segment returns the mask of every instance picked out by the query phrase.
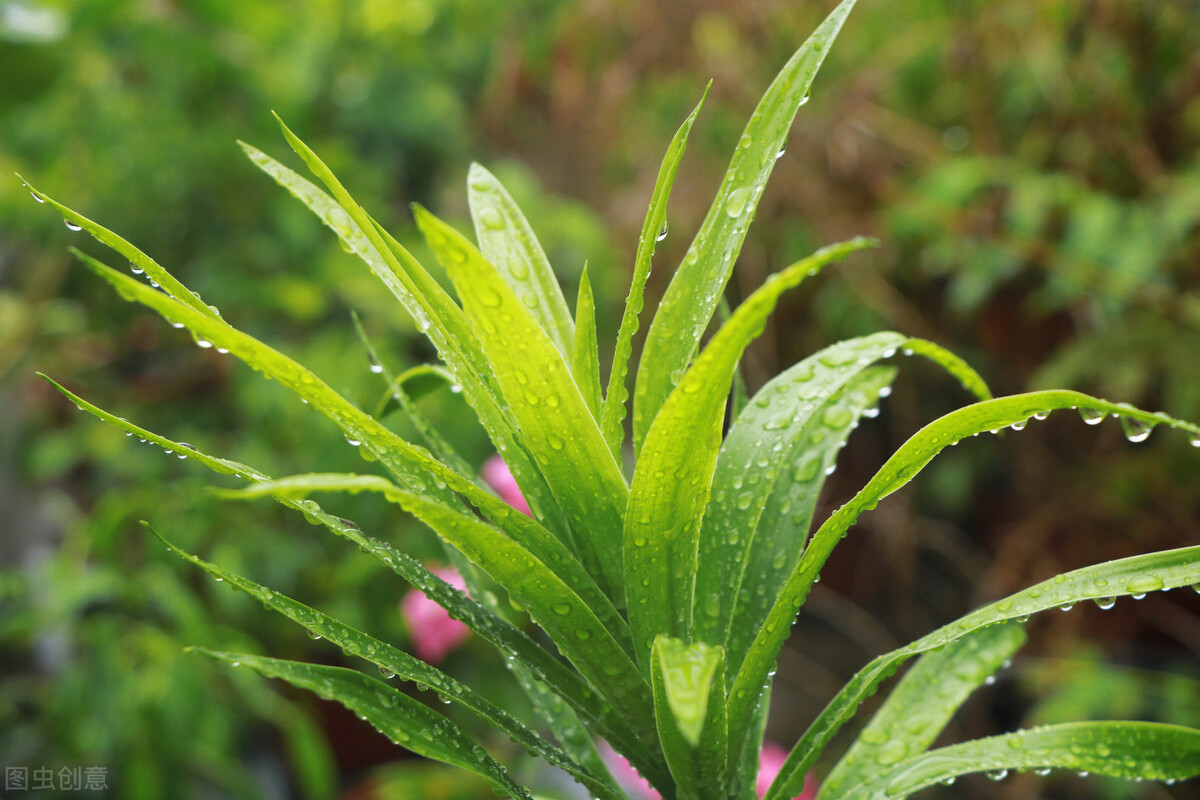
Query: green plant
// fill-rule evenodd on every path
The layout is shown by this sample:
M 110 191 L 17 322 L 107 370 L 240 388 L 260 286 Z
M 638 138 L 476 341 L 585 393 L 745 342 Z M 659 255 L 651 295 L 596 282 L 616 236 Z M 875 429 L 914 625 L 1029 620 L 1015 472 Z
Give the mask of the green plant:
M 244 498 L 270 496 L 363 548 L 496 646 L 554 738 L 553 742 L 448 675 L 313 608 L 168 544 L 176 554 L 362 659 L 465 707 L 602 798 L 624 796 L 596 750 L 597 736 L 609 741 L 667 798 L 751 798 L 774 667 L 791 625 L 831 552 L 861 514 L 912 479 L 939 451 L 971 435 L 1024 426 L 1057 410 L 1075 408 L 1089 424 L 1117 415 L 1130 441 L 1143 441 L 1157 424 L 1184 430 L 1200 446 L 1200 426 L 1073 391 L 1052 390 L 995 398 L 970 366 L 934 343 L 886 332 L 833 344 L 787 370 L 747 399 L 737 379 L 737 362 L 787 289 L 872 242 L 860 238 L 825 248 L 770 277 L 700 346 L 793 117 L 855 0 L 844 0 L 783 68 L 747 125 L 713 204 L 652 320 L 635 377 L 631 467 L 626 468 L 626 371 L 655 243 L 666 232 L 666 204 L 699 104 L 669 146 L 644 224 L 607 388 L 602 394 L 593 302 L 586 269 L 573 315 L 526 219 L 497 180 L 480 166 L 472 167 L 467 184 L 478 245 L 418 206 L 416 223 L 458 293 L 459 305 L 410 253 L 360 207 L 316 155 L 284 126 L 288 142 L 325 186 L 324 191 L 255 148 L 244 146 L 251 159 L 316 213 L 380 278 L 437 348 L 444 365 L 420 371 L 466 397 L 527 498 L 533 516 L 518 513 L 481 487 L 473 470 L 424 422 L 406 394 L 408 381 L 381 368 L 389 391 L 430 449 L 409 443 L 293 360 L 229 325 L 218 312 L 129 242 L 34 189 L 35 197 L 124 256 L 153 286 L 76 253 L 126 299 L 146 305 L 206 346 L 230 353 L 291 390 L 334 423 L 384 475 L 308 474 L 278 479 L 136 426 L 57 386 L 81 408 L 125 431 L 253 485 L 229 494 Z M 822 797 L 901 797 L 970 772 L 1062 768 L 1127 778 L 1174 781 L 1200 774 L 1200 729 L 1143 722 L 1081 722 L 1030 729 L 930 750 L 952 714 L 1025 640 L 1021 622 L 1032 613 L 1091 600 L 1107 608 L 1119 597 L 1200 584 L 1200 546 L 1130 557 L 1066 573 L 984 607 L 870 663 L 841 690 L 792 749 L 766 798 L 792 797 L 837 731 L 904 661 L 921 656 L 823 781 Z M 203 650 L 207 655 L 336 699 L 411 751 L 473 771 L 513 798 L 530 792 L 451 719 L 373 676 L 338 667 Z M 860 417 L 871 416 L 897 371 L 885 362 L 900 353 L 924 355 L 956 378 L 979 400 L 926 425 L 894 453 L 866 486 L 807 537 L 824 477 Z M 454 589 L 409 556 L 321 509 L 309 496 L 319 492 L 379 493 L 435 530 L 467 583 L 467 594 Z M 526 614 L 551 639 L 553 649 L 523 630 Z M 732 403 L 732 424 L 723 436 L 726 405 Z

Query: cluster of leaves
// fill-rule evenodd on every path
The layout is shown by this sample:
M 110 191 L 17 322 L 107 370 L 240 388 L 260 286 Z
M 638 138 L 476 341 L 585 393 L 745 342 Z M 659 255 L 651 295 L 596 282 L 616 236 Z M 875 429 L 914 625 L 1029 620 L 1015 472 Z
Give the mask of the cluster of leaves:
M 480 487 L 473 470 L 424 422 L 407 399 L 404 380 L 388 378 L 390 391 L 429 446 L 414 445 L 351 403 L 306 367 L 228 324 L 221 314 L 128 241 L 34 189 L 35 196 L 126 258 L 150 285 L 78 252 L 82 261 L 121 294 L 191 332 L 200 346 L 231 354 L 289 389 L 335 424 L 366 459 L 378 462 L 390 476 L 322 473 L 279 479 L 132 425 L 58 386 L 81 408 L 136 436 L 253 484 L 237 497 L 269 496 L 358 545 L 496 646 L 553 734 L 553 742 L 464 684 L 337 619 L 169 544 L 185 559 L 392 676 L 409 679 L 472 711 L 603 798 L 623 796 L 597 754 L 594 736 L 609 740 L 666 798 L 741 798 L 752 792 L 774 666 L 794 620 L 833 550 L 860 515 L 912 479 L 939 452 L 965 438 L 1074 408 L 1089 422 L 1116 415 L 1134 442 L 1160 424 L 1186 431 L 1200 443 L 1200 426 L 1073 391 L 1052 390 L 995 398 L 971 367 L 932 342 L 885 331 L 831 345 L 778 375 L 748 400 L 736 386 L 737 363 L 787 289 L 872 242 L 859 239 L 827 247 L 771 276 L 700 346 L 792 121 L 855 0 L 844 0 L 782 69 L 748 123 L 712 205 L 653 317 L 634 382 L 631 467 L 626 465 L 626 372 L 644 288 L 677 168 L 699 107 L 682 124 L 664 160 L 644 224 L 607 388 L 602 394 L 593 297 L 585 269 L 573 315 L 529 225 L 499 180 L 477 165 L 467 179 L 477 244 L 417 206 L 416 223 L 458 293 L 457 303 L 404 246 L 367 214 L 314 152 L 284 126 L 284 135 L 325 189 L 249 145 L 249 158 L 318 215 L 388 288 L 437 349 L 444 366 L 433 370 L 469 402 L 530 503 L 532 517 L 523 516 Z M 987 770 L 1063 768 L 1136 779 L 1180 780 L 1200 771 L 1200 731 L 1161 723 L 1101 722 L 1047 726 L 929 750 L 954 711 L 1024 641 L 1020 621 L 1047 609 L 1200 583 L 1200 546 L 1118 560 L 1066 573 L 984 607 L 870 663 L 844 687 L 795 744 L 766 799 L 791 797 L 838 730 L 904 661 L 921 656 L 822 785 L 828 797 L 900 797 L 962 774 Z M 337 699 L 407 749 L 476 772 L 509 796 L 527 797 L 529 792 L 456 723 L 384 682 L 346 668 L 208 651 L 208 655 Z M 895 452 L 865 486 L 807 537 L 823 479 L 859 418 L 872 415 L 897 370 L 884 362 L 901 353 L 925 356 L 960 381 L 978 401 L 925 425 Z M 454 590 L 410 557 L 307 499 L 319 491 L 376 492 L 433 528 L 464 575 L 469 593 Z M 512 623 L 512 605 L 521 608 L 552 640 L 556 653 Z M 727 404 L 734 422 L 722 436 Z

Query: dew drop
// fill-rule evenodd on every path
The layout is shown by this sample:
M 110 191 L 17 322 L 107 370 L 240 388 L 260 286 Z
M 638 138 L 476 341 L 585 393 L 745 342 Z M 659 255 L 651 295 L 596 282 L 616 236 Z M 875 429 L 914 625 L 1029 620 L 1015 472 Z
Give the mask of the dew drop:
M 1192 447 L 1200 448 L 1200 434 L 1196 434 L 1189 437 L 1189 442 Z
M 71 231 L 77 232 L 82 230 L 82 226 L 76 224 L 70 220 L 64 219 L 64 223 L 66 228 Z
M 393 672 L 381 665 L 379 668 L 381 676 L 386 680 L 389 680 L 395 677 L 396 673 Z
M 877 395 L 880 399 L 886 398 L 891 395 L 893 390 L 891 386 L 883 386 L 878 390 Z
M 1085 771 L 1081 771 L 1077 773 L 1079 778 L 1086 778 L 1089 776 L 1089 772 Z
M 347 437 L 346 441 L 349 444 L 356 447 L 361 445 L 361 441 L 355 438 Z
M 984 681 L 984 685 L 991 686 L 995 685 L 997 678 L 993 675 L 988 675 Z
M 1041 767 L 1033 770 L 1035 775 L 1043 777 L 1049 775 L 1052 771 L 1050 767 Z
M 1125 437 L 1128 441 L 1136 443 L 1144 441 L 1148 438 L 1154 425 L 1131 417 L 1121 417 L 1121 424 Z
M 665 220 L 663 224 L 655 239 L 656 242 L 661 242 L 667 237 L 669 232 L 669 228 L 668 224 Z
M 998 769 L 1000 770 L 987 771 L 985 774 L 988 779 L 994 781 L 1000 781 L 1007 777 L 1008 773 L 1008 769 Z
M 1092 425 L 1098 425 L 1104 418 L 1106 414 L 1102 411 L 1097 409 L 1080 407 L 1079 413 L 1085 424 Z
M 832 463 L 825 468 L 824 473 L 827 476 L 831 476 L 836 470 L 836 463 Z
M 952 776 L 942 780 L 940 784 L 947 786 L 952 786 L 956 781 L 956 776 Z
M 210 341 L 200 338 L 196 338 L 195 342 L 200 348 L 204 349 L 208 349 L 213 347 L 213 345 Z
M 482 210 L 480 214 L 480 221 L 484 227 L 493 230 L 502 230 L 505 226 L 505 220 L 503 214 L 497 209 L 493 207 L 489 207 Z
M 734 190 L 730 193 L 725 204 L 725 211 L 731 217 L 737 217 L 741 215 L 745 209 L 749 199 L 750 191 L 749 186 Z
M 308 630 L 308 637 L 313 640 L 319 640 L 323 637 L 321 634 L 313 630 Z
M 1048 418 L 1050 412 L 1038 412 L 1033 415 L 1034 420 L 1043 421 Z
M 1094 599 L 1095 605 L 1102 610 L 1108 610 L 1114 607 L 1116 603 L 1116 597 L 1101 597 Z
M 181 329 L 185 327 L 183 323 L 179 322 L 172 322 L 170 327 L 177 329 Z
M 1074 607 L 1074 603 L 1065 603 L 1061 605 L 1060 604 L 1059 609 L 1064 612 L 1069 611 Z
M 136 264 L 131 262 L 130 265 L 130 269 L 131 273 L 136 275 L 140 275 L 144 274 L 144 269 L 140 267 Z
M 31 195 L 35 201 L 40 204 L 44 204 L 45 200 L 31 190 Z

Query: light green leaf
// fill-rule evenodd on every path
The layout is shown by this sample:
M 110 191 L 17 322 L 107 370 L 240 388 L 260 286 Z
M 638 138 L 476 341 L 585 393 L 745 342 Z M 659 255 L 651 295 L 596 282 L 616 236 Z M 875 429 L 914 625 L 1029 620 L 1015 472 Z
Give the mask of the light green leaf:
M 906 646 L 876 658 L 854 676 L 820 714 L 791 752 L 765 800 L 782 800 L 800 791 L 805 775 L 828 743 L 864 700 L 908 658 L 949 644 L 978 630 L 1010 620 L 1024 621 L 1029 615 L 1053 608 L 1068 607 L 1087 600 L 1096 601 L 1108 608 L 1117 596 L 1139 596 L 1147 592 L 1191 586 L 1200 583 L 1200 545 L 1120 559 L 1062 574 L 998 601 L 982 607 Z M 731 709 L 742 700 L 736 687 L 731 695 Z
M 906 340 L 901 334 L 881 333 L 835 344 L 798 363 L 763 386 L 732 425 L 720 449 L 713 479 L 713 495 L 704 514 L 699 540 L 694 616 L 696 639 L 728 646 L 727 666 L 735 672 L 754 635 L 803 549 L 814 509 L 827 473 L 859 417 L 876 407 L 880 390 L 892 380 L 895 370 L 862 372 L 870 363 L 893 354 Z M 752 576 L 754 591 L 741 591 L 746 576 Z
M 869 786 L 854 787 L 839 797 L 845 800 L 899 800 L 933 784 L 952 782 L 959 775 L 986 771 L 994 777 L 1002 777 L 1009 770 L 1066 769 L 1076 772 L 1136 780 L 1155 780 L 1173 783 L 1200 775 L 1200 730 L 1166 724 L 1146 722 L 1102 721 L 1063 724 L 1029 729 L 940 748 L 896 765 Z
M 583 576 L 590 582 L 581 566 L 564 557 L 565 546 L 542 526 L 435 459 L 425 450 L 407 442 L 348 402 L 303 366 L 216 318 L 204 316 L 153 289 L 116 272 L 83 254 L 76 253 L 88 266 L 115 286 L 122 296 L 151 307 L 172 322 L 182 324 L 215 346 L 230 352 L 253 368 L 277 380 L 308 401 L 311 406 L 339 425 L 347 436 L 380 462 L 409 490 L 421 493 L 448 507 L 462 506 L 455 493 L 464 497 L 515 540 L 531 550 L 534 556 L 551 564 L 575 587 L 585 592 L 584 584 L 576 582 L 573 577 Z
M 535 676 L 568 702 L 575 711 L 595 725 L 598 731 L 611 741 L 620 743 L 626 753 L 648 774 L 666 769 L 664 765 L 658 764 L 628 734 L 624 718 L 603 701 L 570 669 L 523 633 L 432 573 L 419 562 L 389 545 L 367 536 L 353 522 L 325 513 L 315 501 L 276 494 L 273 498 L 285 506 L 302 512 L 309 522 L 320 525 L 355 544 L 445 609 L 452 618 L 461 621 L 511 659 L 529 667 Z M 139 439 L 163 448 L 164 452 L 197 461 L 218 473 L 234 475 L 255 483 L 273 483 L 273 478 L 244 464 L 211 456 L 189 444 L 173 441 L 109 413 L 69 391 L 46 376 L 40 375 L 82 410 Z
M 984 628 L 947 645 L 942 650 L 926 653 L 902 678 L 838 764 L 821 782 L 819 797 L 841 798 L 846 792 L 861 791 L 879 782 L 890 766 L 924 752 L 935 740 L 968 696 L 998 670 L 1025 643 L 1026 637 L 1021 625 L 1010 623 Z
M 129 261 L 131 270 L 144 276 L 146 280 L 159 284 L 163 290 L 180 302 L 200 313 L 209 316 L 220 316 L 216 308 L 208 305 L 196 294 L 187 288 L 155 261 L 123 238 L 60 203 L 27 183 L 26 184 L 35 197 L 58 211 L 68 223 L 91 234 L 96 240 L 115 250 Z
M 726 769 L 725 755 L 728 748 L 724 698 L 724 669 L 722 648 L 700 643 L 687 644 L 675 638 L 660 636 L 655 639 L 652 650 L 652 676 L 656 717 L 660 740 L 674 779 L 677 797 L 699 800 L 715 800 L 726 797 L 725 775 Z
M 645 285 L 649 276 L 656 245 L 667 233 L 667 206 L 679 164 L 686 149 L 688 136 L 712 85 L 710 80 L 699 102 L 682 124 L 671 141 L 659 170 L 639 240 L 630 287 L 618 332 L 602 415 L 602 432 L 619 464 L 624 437 L 623 421 L 626 414 L 627 388 L 625 383 L 632 350 L 632 339 L 638 328 L 640 314 L 643 308 Z
M 314 474 L 288 477 L 269 484 L 260 484 L 229 494 L 245 498 L 277 494 L 297 496 L 317 491 L 376 491 L 416 516 L 502 586 L 550 636 L 560 651 L 571 661 L 590 684 L 628 718 L 628 724 L 640 737 L 653 729 L 649 688 L 632 661 L 630 642 L 622 619 L 596 588 L 581 596 L 554 571 L 520 544 L 469 513 L 453 510 L 428 498 L 403 489 L 379 476 Z
M 335 700 L 358 715 L 395 743 L 419 755 L 462 768 L 489 779 L 497 791 L 519 800 L 528 800 L 529 791 L 513 780 L 506 770 L 453 722 L 422 703 L 375 679 L 346 668 L 213 651 L 202 648 L 190 648 L 189 650 L 235 666 L 246 666 L 266 677 L 283 679 L 294 686 L 311 691 L 325 699 Z
M 436 348 L 469 403 L 517 481 L 536 518 L 562 539 L 566 536 L 565 524 L 536 465 L 521 445 L 500 400 L 500 395 L 479 345 L 460 308 L 407 250 L 368 216 L 315 153 L 278 120 L 285 138 L 318 178 L 328 187 L 333 197 L 273 159 L 244 143 L 243 147 L 253 162 L 312 210 L 339 236 L 345 248 L 359 256 L 397 299 Z
M 581 275 L 576 310 L 576 318 L 571 371 L 583 397 L 594 419 L 599 420 L 601 407 L 599 365 L 594 299 L 586 264 Z
M 499 180 L 480 164 L 472 163 L 468 175 L 468 201 L 480 250 L 486 260 L 492 264 L 523 303 L 564 360 L 571 358 L 574 325 L 560 286 L 541 245 L 524 215 Z
M 769 175 L 785 143 L 791 123 L 800 106 L 806 101 L 812 81 L 856 0 L 843 0 L 785 65 L 761 99 L 747 125 L 707 215 L 666 292 L 648 331 L 636 380 L 633 424 L 635 450 L 639 452 L 651 426 L 673 388 L 680 382 L 728 280 Z
M 791 625 L 827 558 L 862 512 L 873 509 L 882 498 L 906 484 L 941 450 L 971 436 L 1012 426 L 1023 428 L 1033 419 L 1043 417 L 1056 410 L 1078 408 L 1083 416 L 1110 413 L 1120 416 L 1132 440 L 1141 441 L 1155 425 L 1164 424 L 1200 437 L 1200 426 L 1173 418 L 1160 412 L 1153 413 L 1068 390 L 1049 390 L 1015 395 L 979 402 L 952 412 L 925 426 L 899 448 L 860 492 L 831 516 L 814 535 L 755 638 L 732 686 L 730 714 L 731 735 L 743 729 L 756 698 L 787 636 Z
M 502 731 L 518 744 L 566 771 L 595 795 L 619 799 L 620 793 L 611 783 L 583 769 L 562 751 L 548 743 L 516 718 L 448 675 L 408 654 L 374 638 L 306 605 L 184 551 L 169 542 L 150 525 L 142 524 L 171 551 L 229 586 L 245 592 L 260 602 L 342 649 L 343 653 L 365 659 L 381 669 L 384 675 L 411 681 L 435 691 L 447 702 L 454 702 L 470 710 Z
M 576 553 L 617 604 L 623 600 L 621 562 L 621 531 L 628 491 L 619 468 L 564 361 L 526 307 L 500 275 L 462 235 L 418 206 L 415 210 L 417 224 L 454 283 L 468 317 L 476 328 L 512 415 L 570 525 Z
M 698 536 L 719 447 L 723 410 L 737 364 L 746 346 L 759 334 L 782 293 L 795 286 L 819 268 L 871 244 L 871 240 L 858 239 L 826 248 L 774 275 L 736 310 L 729 322 L 717 332 L 664 405 L 648 435 L 633 478 L 626 515 L 624 542 L 629 617 L 641 665 L 648 668 L 650 644 L 661 632 L 684 639 L 690 636 L 693 598 L 697 566 Z

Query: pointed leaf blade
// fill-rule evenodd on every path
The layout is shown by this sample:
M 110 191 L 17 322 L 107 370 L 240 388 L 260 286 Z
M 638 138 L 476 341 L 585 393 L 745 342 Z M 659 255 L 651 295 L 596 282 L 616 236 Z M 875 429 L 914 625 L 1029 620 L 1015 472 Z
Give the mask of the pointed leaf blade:
M 946 645 L 942 650 L 926 653 L 902 678 L 838 764 L 821 783 L 821 791 L 836 798 L 852 788 L 869 786 L 881 776 L 881 765 L 886 767 L 922 753 L 932 744 L 968 696 L 998 670 L 1025 643 L 1026 637 L 1021 625 L 1010 623 L 982 629 Z
M 698 103 L 680 127 L 669 145 L 659 170 L 639 240 L 630 287 L 618 332 L 613 361 L 606 390 L 602 418 L 602 432 L 615 457 L 619 456 L 624 441 L 624 420 L 628 395 L 626 380 L 632 349 L 632 339 L 638 328 L 640 314 L 643 308 L 645 286 L 650 273 L 655 247 L 667 230 L 667 206 L 679 164 L 685 152 L 689 134 L 711 87 L 711 80 Z
M 599 360 L 594 298 L 586 265 L 581 275 L 576 310 L 576 318 L 571 371 L 583 397 L 594 419 L 599 420 L 601 403 L 600 393 Z
M 635 451 L 639 452 L 654 420 L 692 358 L 726 284 L 761 195 L 797 110 L 806 100 L 812 81 L 856 0 L 843 0 L 789 60 L 762 98 L 747 125 L 710 210 L 664 296 L 648 332 L 636 380 L 633 427 Z
M 480 251 L 504 278 L 564 359 L 570 359 L 574 326 L 560 286 L 541 245 L 521 210 L 498 179 L 479 163 L 471 164 L 468 175 L 468 199 Z

